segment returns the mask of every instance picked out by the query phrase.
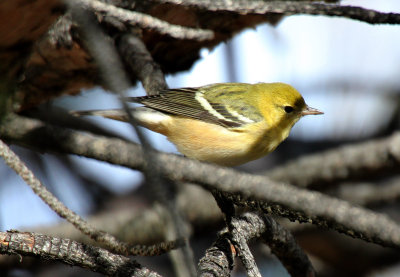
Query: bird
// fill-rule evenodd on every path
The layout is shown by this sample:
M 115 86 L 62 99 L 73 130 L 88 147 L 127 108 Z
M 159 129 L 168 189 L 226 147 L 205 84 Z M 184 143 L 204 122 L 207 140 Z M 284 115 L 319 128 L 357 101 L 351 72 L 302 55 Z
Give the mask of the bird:
M 224 166 L 237 166 L 262 157 L 273 151 L 282 141 L 286 139 L 295 123 L 303 116 L 323 114 L 320 110 L 308 106 L 299 92 L 289 84 L 277 82 L 275 83 L 258 83 L 254 84 L 240 83 L 218 83 L 204 86 L 162 90 L 158 95 L 131 97 L 126 97 L 126 101 L 142 104 L 142 107 L 132 108 L 132 114 L 138 124 L 148 129 L 166 136 L 176 147 L 179 152 L 189 158 Z M 77 116 L 92 115 L 123 121 L 129 121 L 128 117 L 123 110 L 91 110 L 89 111 L 75 111 L 71 113 Z

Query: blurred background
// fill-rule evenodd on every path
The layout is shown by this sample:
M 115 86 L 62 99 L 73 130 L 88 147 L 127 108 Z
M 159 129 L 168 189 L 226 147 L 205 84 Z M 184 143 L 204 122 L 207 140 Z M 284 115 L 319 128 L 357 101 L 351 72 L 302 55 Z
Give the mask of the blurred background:
M 211 50 L 205 49 L 201 51 L 202 58 L 187 72 L 166 77 L 169 87 L 192 87 L 221 82 L 283 82 L 291 84 L 300 91 L 309 105 L 325 112 L 323 116 L 303 118 L 293 129 L 289 138 L 271 155 L 240 167 L 242 171 L 259 172 L 304 154 L 334 147 L 347 142 L 360 141 L 389 134 L 399 127 L 400 89 L 400 26 L 371 25 L 353 20 L 330 17 L 296 15 L 286 17 L 275 26 L 261 25 L 241 33 L 231 40 Z M 120 167 L 76 156 L 58 156 L 47 154 L 39 154 L 13 145 L 14 150 L 21 155 L 28 165 L 37 175 L 69 208 L 86 217 L 101 210 L 111 202 L 126 203 L 143 179 L 141 173 Z M 28 187 L 23 181 L 0 160 L 0 230 L 23 229 L 54 224 L 61 221 Z M 82 92 L 80 96 L 62 97 L 48 104 L 71 110 L 119 108 L 119 103 L 115 96 L 98 88 Z M 342 4 L 355 5 L 387 12 L 400 12 L 400 2 L 396 0 L 341 1 Z M 106 127 L 130 140 L 135 140 L 135 134 L 129 125 L 100 118 L 90 118 L 93 122 Z M 176 153 L 175 147 L 162 136 L 148 131 L 148 135 L 156 149 Z M 271 267 L 266 263 L 261 265 L 264 276 L 287 276 L 286 271 L 278 266 Z M 400 270 L 396 269 L 369 276 L 400 276 Z M 139 84 L 130 91 L 131 96 L 145 95 Z

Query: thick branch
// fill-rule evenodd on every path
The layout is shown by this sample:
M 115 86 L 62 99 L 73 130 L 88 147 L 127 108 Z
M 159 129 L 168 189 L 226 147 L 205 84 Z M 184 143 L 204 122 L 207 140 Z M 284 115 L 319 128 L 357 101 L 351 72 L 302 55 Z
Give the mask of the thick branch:
M 235 248 L 229 239 L 230 235 L 226 232 L 219 235 L 217 239 L 210 248 L 207 249 L 204 256 L 200 259 L 198 267 L 198 277 L 226 277 L 231 276 L 231 272 L 234 266 L 234 259 L 236 255 Z
M 184 180 L 201 184 L 208 189 L 215 189 L 232 194 L 241 199 L 259 200 L 259 204 L 265 205 L 265 210 L 303 222 L 308 221 L 340 231 L 350 236 L 392 247 L 400 248 L 400 226 L 384 215 L 353 206 L 346 202 L 317 192 L 312 192 L 284 184 L 275 182 L 264 176 L 257 176 L 243 173 L 239 173 L 232 169 L 224 168 L 187 159 L 179 156 L 164 154 L 155 154 L 164 175 L 173 180 Z M 5 139 L 11 140 L 15 143 L 36 146 L 44 145 L 48 151 L 50 146 L 53 151 L 76 154 L 136 169 L 142 169 L 144 162 L 139 146 L 116 139 L 111 139 L 98 136 L 90 136 L 74 131 L 45 125 L 39 121 L 18 117 L 10 117 L 0 128 L 1 136 Z M 393 144 L 393 141 L 400 140 L 400 134 L 396 133 L 391 138 L 392 142 L 389 153 L 393 160 L 400 160 L 400 143 Z
M 99 272 L 111 276 L 141 276 L 156 277 L 160 275 L 142 266 L 132 259 L 124 256 L 113 254 L 102 248 L 82 244 L 72 240 L 68 239 L 53 237 L 35 233 L 10 231 L 8 232 L 0 232 L 0 254 L 16 254 L 24 256 L 33 256 L 48 260 L 60 261 L 69 265 L 84 267 L 95 272 Z
M 204 0 L 200 1 L 196 0 L 157 0 L 158 2 L 180 4 L 190 6 L 194 6 L 211 11 L 229 11 L 242 14 L 260 14 L 275 13 L 287 15 L 302 14 L 319 15 L 345 17 L 373 24 L 400 24 L 400 14 L 396 13 L 385 13 L 359 7 L 333 4 L 314 3 L 305 1 L 255 1 L 241 0 L 237 1 L 209 0 Z
M 260 237 L 270 246 L 271 250 L 281 261 L 291 275 L 292 276 L 314 276 L 315 272 L 308 258 L 296 242 L 290 233 L 278 224 L 271 218 L 265 215 L 261 215 L 256 213 L 247 213 L 241 216 L 232 218 L 232 224 L 238 233 L 239 231 L 245 245 L 252 239 Z M 234 257 L 240 254 L 236 252 L 232 244 L 229 239 L 229 235 L 226 228 L 218 237 L 214 244 L 210 248 L 206 250 L 205 256 L 200 260 L 199 267 L 199 276 L 229 276 L 234 264 Z

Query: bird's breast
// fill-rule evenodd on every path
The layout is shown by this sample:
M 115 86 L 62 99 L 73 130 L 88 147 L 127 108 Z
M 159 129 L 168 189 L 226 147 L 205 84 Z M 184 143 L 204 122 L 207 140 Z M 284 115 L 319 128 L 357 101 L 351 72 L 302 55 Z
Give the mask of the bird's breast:
M 246 126 L 242 128 L 230 129 L 214 124 L 192 119 L 180 117 L 173 117 L 170 122 L 164 133 L 172 143 L 174 143 L 179 151 L 188 157 L 199 160 L 226 166 L 233 166 L 245 163 L 263 156 L 267 154 L 274 149 L 279 144 L 278 140 L 273 140 L 271 146 L 271 136 L 263 125 L 254 126 Z

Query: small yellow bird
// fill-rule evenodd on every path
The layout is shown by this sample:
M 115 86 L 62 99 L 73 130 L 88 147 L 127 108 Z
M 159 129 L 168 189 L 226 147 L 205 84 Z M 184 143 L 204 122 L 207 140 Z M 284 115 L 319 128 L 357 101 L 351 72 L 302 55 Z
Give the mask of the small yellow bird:
M 127 98 L 128 101 L 143 104 L 145 107 L 133 108 L 133 115 L 139 124 L 151 130 L 165 135 L 177 148 L 183 154 L 190 158 L 226 166 L 236 166 L 257 159 L 273 151 L 283 140 L 287 138 L 293 125 L 304 115 L 323 114 L 323 112 L 307 106 L 301 94 L 291 86 L 283 83 L 260 83 L 256 84 L 236 83 L 220 83 L 194 88 L 186 88 L 166 90 L 155 96 L 131 97 Z M 123 110 L 98 110 L 96 111 L 82 111 L 72 112 L 76 115 L 94 115 L 124 121 L 129 120 Z

